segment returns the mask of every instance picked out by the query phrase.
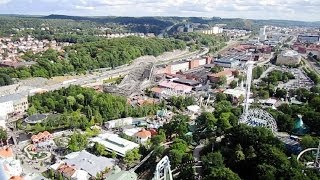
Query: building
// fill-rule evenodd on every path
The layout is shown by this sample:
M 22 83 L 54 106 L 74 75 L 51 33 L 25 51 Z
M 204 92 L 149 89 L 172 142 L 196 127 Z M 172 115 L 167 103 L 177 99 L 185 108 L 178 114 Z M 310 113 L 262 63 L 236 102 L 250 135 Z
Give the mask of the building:
M 171 64 L 166 67 L 168 73 L 171 74 L 176 74 L 176 73 L 181 71 L 185 71 L 189 70 L 189 62 L 185 61 L 180 62 L 182 61 L 178 62 L 176 62 Z
M 201 58 L 203 59 L 195 59 L 190 61 L 189 64 L 189 68 L 191 69 L 196 68 L 200 66 L 202 66 L 206 64 L 207 64 L 207 59 L 205 58 Z
M 115 167 L 111 173 L 107 178 L 107 180 L 136 180 L 138 179 L 138 175 L 135 172 L 131 171 L 123 171 L 117 166 L 115 166 Z
M 226 70 L 213 74 L 208 75 L 209 80 L 213 83 L 217 83 L 220 79 L 221 77 L 225 76 L 227 80 L 227 84 L 229 84 L 233 79 L 234 81 L 234 76 L 232 71 L 230 69 L 226 69 Z
M 203 30 L 197 31 L 204 34 L 212 35 L 210 34 L 219 34 L 223 33 L 223 28 L 216 26 L 215 26 L 210 29 Z
M 21 175 L 23 170 L 22 169 L 20 160 L 15 159 L 15 156 L 12 149 L 10 147 L 6 146 L 7 147 L 1 147 L 0 150 L 0 179 L 6 179 L 17 178 Z
M 266 32 L 266 26 L 262 27 L 264 28 L 260 28 L 259 35 L 259 39 L 261 42 L 266 40 L 267 39 Z
M 96 156 L 84 150 L 83 151 L 75 152 L 69 154 L 64 157 L 67 158 L 54 164 L 50 166 L 50 169 L 54 170 L 55 172 L 60 173 L 66 178 L 68 178 L 78 180 L 82 180 L 95 179 L 98 173 L 104 172 L 106 170 L 112 170 L 115 164 L 115 160 L 113 159 L 100 156 Z
M 31 138 L 32 143 L 35 144 L 39 143 L 40 142 L 44 142 L 52 139 L 53 137 L 54 136 L 47 131 L 43 131 L 45 132 L 41 132 L 36 135 L 33 135 Z
M 222 58 L 214 60 L 214 63 L 215 65 L 227 68 L 234 68 L 238 66 L 240 62 L 239 61 L 232 58 L 228 59 L 230 58 Z
M 297 41 L 304 43 L 316 43 L 320 41 L 320 36 L 318 35 L 299 35 L 297 39 Z
M 154 97 L 161 98 L 165 93 L 166 89 L 158 87 L 154 87 L 150 89 L 150 90 L 154 96 Z
M 97 142 L 105 146 L 106 150 L 111 151 L 109 152 L 114 152 L 120 156 L 124 157 L 126 153 L 127 152 L 135 148 L 138 148 L 139 146 L 140 145 L 135 143 L 119 137 L 118 135 L 114 134 L 107 132 L 109 133 L 100 134 L 99 136 L 92 138 L 91 139 L 92 142 Z
M 166 88 L 179 93 L 190 93 L 192 91 L 192 87 L 187 85 L 176 83 L 169 81 L 162 81 L 159 83 L 159 87 Z
M 291 50 L 285 50 L 287 51 L 282 51 L 280 55 L 278 55 L 278 57 L 276 61 L 276 64 L 281 65 L 295 65 L 299 64 L 301 60 L 301 56 L 298 52 Z
M 128 118 L 123 118 L 114 120 L 108 121 L 104 124 L 107 129 L 117 128 L 129 125 L 132 125 L 133 121 L 133 118 L 131 117 L 126 117 Z
M 143 129 L 142 130 L 134 134 L 135 142 L 141 144 L 143 144 L 147 142 L 151 137 L 151 132 L 147 130 Z
M 1 108 L 0 113 L 4 113 L 2 115 L 6 114 L 7 117 L 13 116 L 17 114 L 23 114 L 28 108 L 28 97 L 24 95 L 20 94 L 9 94 L 11 95 L 1 96 L 0 99 L 0 106 L 4 108 Z

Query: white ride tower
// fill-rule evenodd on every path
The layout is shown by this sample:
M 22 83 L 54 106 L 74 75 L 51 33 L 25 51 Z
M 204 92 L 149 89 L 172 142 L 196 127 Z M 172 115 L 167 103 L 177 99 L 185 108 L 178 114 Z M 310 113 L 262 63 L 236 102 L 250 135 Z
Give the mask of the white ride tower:
M 168 156 L 164 156 L 158 163 L 156 167 L 156 169 L 155 171 L 153 180 L 173 180 L 173 178 L 170 166 L 170 162 Z
M 246 70 L 247 75 L 245 91 L 245 98 L 243 114 L 241 116 L 239 120 L 239 123 L 247 124 L 247 125 L 255 127 L 256 126 L 265 127 L 269 129 L 275 134 L 277 131 L 277 125 L 275 120 L 272 116 L 272 115 L 265 111 L 261 109 L 249 109 L 250 104 L 249 100 L 251 92 L 252 72 L 253 67 L 254 63 L 253 61 L 248 61 L 246 65 L 247 65 L 247 72 Z

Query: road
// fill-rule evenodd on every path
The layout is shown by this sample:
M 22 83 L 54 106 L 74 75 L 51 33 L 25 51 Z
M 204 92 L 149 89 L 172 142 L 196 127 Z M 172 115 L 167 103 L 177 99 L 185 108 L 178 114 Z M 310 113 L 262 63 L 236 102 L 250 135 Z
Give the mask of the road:
M 320 75 L 320 68 L 316 66 L 318 65 L 315 64 L 315 62 L 310 62 L 310 61 L 307 56 L 308 55 L 302 55 L 302 60 L 305 64 L 306 67 L 313 71 L 317 74 Z

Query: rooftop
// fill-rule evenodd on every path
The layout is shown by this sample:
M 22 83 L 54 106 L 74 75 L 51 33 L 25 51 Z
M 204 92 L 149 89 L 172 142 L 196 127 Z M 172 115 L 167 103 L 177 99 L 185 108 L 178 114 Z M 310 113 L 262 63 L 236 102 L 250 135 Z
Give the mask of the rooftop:
M 26 98 L 27 96 L 20 94 L 9 94 L 11 95 L 0 96 L 0 103 L 2 103 L 10 101 L 18 101 L 22 99 L 22 98 Z
M 232 74 L 232 70 L 228 69 L 225 70 L 214 74 L 212 74 L 208 76 L 212 76 L 217 78 L 223 76 L 231 76 Z
M 135 136 L 143 138 L 146 138 L 151 137 L 151 132 L 144 129 L 142 129 L 142 130 L 136 133 Z
M 290 57 L 289 56 L 291 57 L 292 56 L 297 56 L 300 54 L 296 51 L 292 50 L 285 50 L 287 51 L 282 51 L 281 55 L 284 56 Z
M 176 83 L 169 81 L 163 81 L 159 83 L 159 86 L 165 87 L 167 88 L 174 89 L 178 91 L 184 91 L 190 89 L 190 92 L 192 88 L 193 87 L 182 84 Z
M 91 139 L 91 141 L 100 143 L 101 144 L 105 146 L 108 151 L 115 151 L 118 155 L 123 156 L 124 156 L 126 152 L 135 148 L 139 147 L 139 145 L 135 143 L 119 137 L 118 135 L 114 134 L 108 132 L 108 133 L 101 134 L 98 136 Z
M 106 178 L 108 179 L 106 180 L 137 180 L 138 178 L 137 174 L 133 172 L 129 171 L 120 171 L 120 172 L 112 174 Z
M 12 149 L 9 147 L 4 147 L 0 148 L 0 157 L 3 158 L 9 158 L 14 156 Z
M 99 157 L 92 154 L 84 150 L 83 151 L 71 153 L 71 154 L 66 155 L 67 160 L 64 160 L 64 162 L 75 167 L 76 169 L 83 170 L 87 172 L 92 176 L 96 176 L 96 174 L 100 172 L 105 170 L 106 168 L 110 168 L 115 165 L 115 160 L 108 158 L 100 156 Z

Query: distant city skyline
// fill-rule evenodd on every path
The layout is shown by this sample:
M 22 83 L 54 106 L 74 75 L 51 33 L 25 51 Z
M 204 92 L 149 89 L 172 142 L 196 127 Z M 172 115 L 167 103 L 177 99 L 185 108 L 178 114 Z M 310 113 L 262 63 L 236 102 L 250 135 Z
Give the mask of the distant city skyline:
M 241 18 L 250 19 L 275 19 L 307 21 L 320 21 L 319 8 L 320 10 L 320 0 L 261 0 L 257 2 L 256 0 L 111 0 L 27 0 L 0 0 L 0 14 L 7 14 L 41 15 L 57 14 L 80 16 L 181 16 L 188 17 L 192 16 L 205 17 Z

